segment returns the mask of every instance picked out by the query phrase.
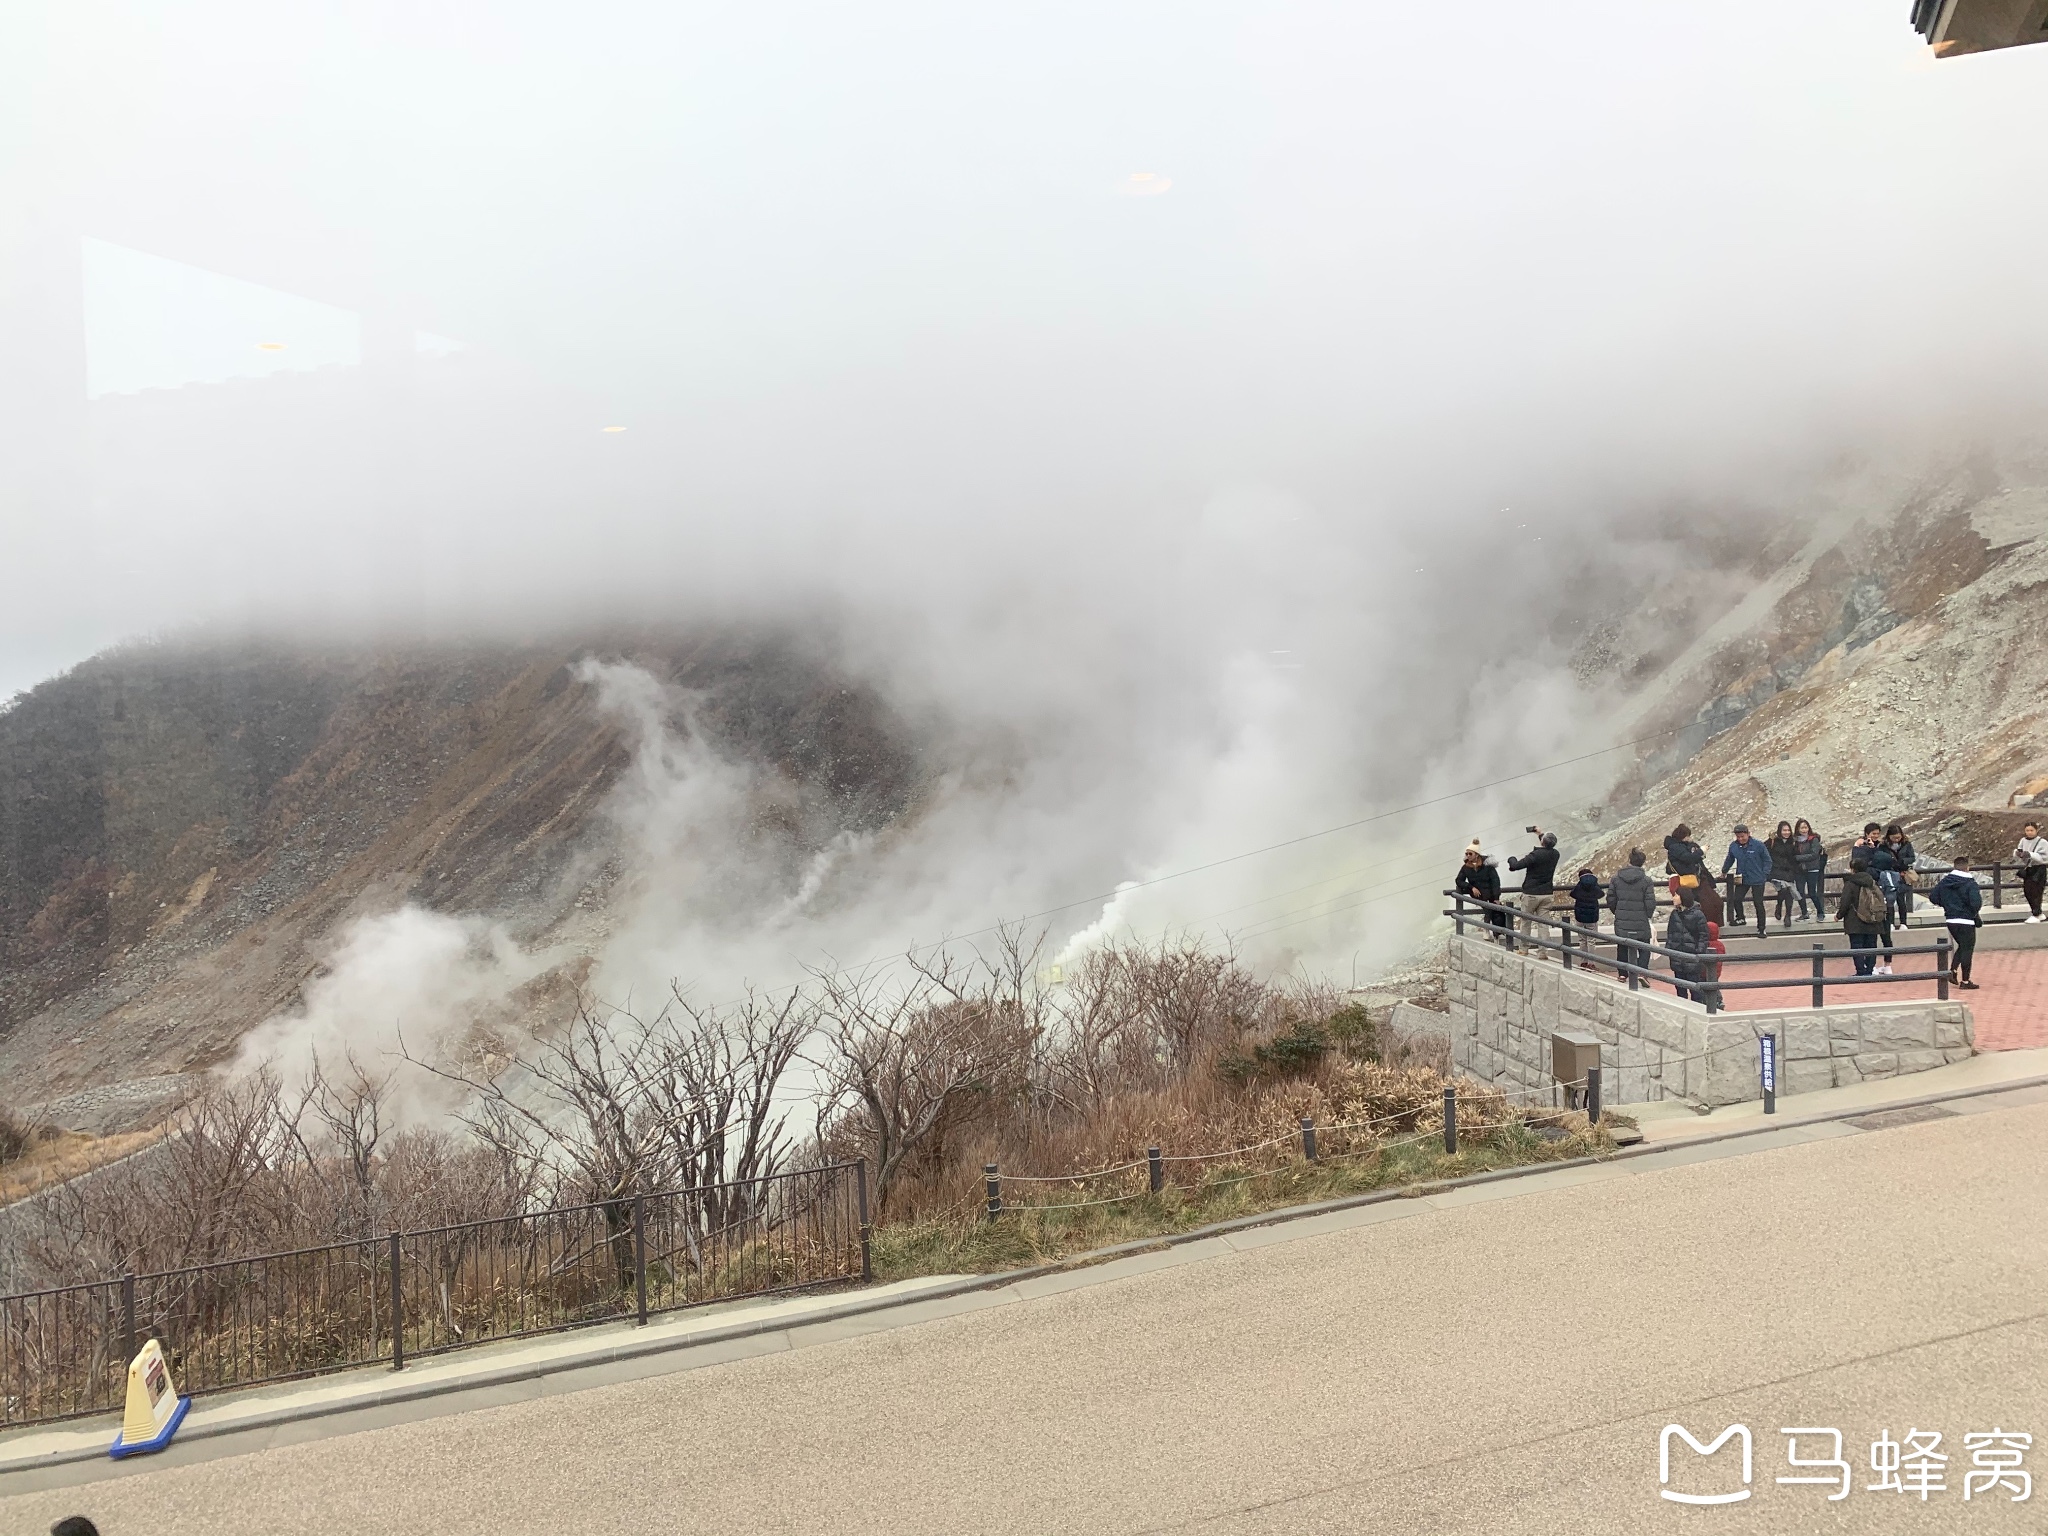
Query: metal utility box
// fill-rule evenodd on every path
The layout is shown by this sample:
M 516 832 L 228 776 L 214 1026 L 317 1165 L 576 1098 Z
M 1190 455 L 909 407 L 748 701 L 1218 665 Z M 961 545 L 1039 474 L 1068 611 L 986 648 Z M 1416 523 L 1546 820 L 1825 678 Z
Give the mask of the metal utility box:
M 1580 1083 L 1587 1078 L 1589 1070 L 1601 1066 L 1601 1040 L 1588 1033 L 1569 1031 L 1557 1031 L 1551 1037 L 1553 1078 L 1560 1083 Z

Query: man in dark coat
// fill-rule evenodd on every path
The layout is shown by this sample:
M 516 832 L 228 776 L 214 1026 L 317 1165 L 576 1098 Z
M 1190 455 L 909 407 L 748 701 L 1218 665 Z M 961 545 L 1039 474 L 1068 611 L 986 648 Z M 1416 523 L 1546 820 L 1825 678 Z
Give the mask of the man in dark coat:
M 1737 824 L 1722 867 L 1723 875 L 1732 875 L 1728 896 L 1731 922 L 1738 927 L 1746 923 L 1745 903 L 1753 897 L 1758 937 L 1764 937 L 1766 930 L 1765 888 L 1771 874 L 1771 857 L 1765 846 L 1753 838 L 1746 824 Z
M 1609 884 L 1607 904 L 1614 917 L 1614 931 L 1617 941 L 1617 959 L 1623 963 L 1648 968 L 1650 955 L 1647 947 L 1653 940 L 1653 923 L 1656 913 L 1656 886 L 1645 870 L 1646 857 L 1641 848 L 1630 850 L 1628 863 L 1618 870 Z
M 1508 859 L 1508 870 L 1523 872 L 1523 883 L 1513 903 L 1524 915 L 1519 926 L 1526 937 L 1536 936 L 1538 926 L 1534 918 L 1548 909 L 1555 890 L 1554 877 L 1559 858 L 1556 835 L 1535 829 L 1539 840 L 1527 855 Z
M 1959 869 L 1950 868 L 1929 892 L 1930 900 L 1943 911 L 1954 948 L 1952 953 L 1951 980 L 1963 989 L 1976 989 L 1977 985 L 1971 978 L 1977 930 L 1981 925 L 1982 894 L 1976 876 Z
M 1884 894 L 1870 870 L 1869 861 L 1864 850 L 1858 850 L 1851 858 L 1849 872 L 1844 876 L 1841 896 L 1836 917 L 1848 935 L 1856 974 L 1861 976 L 1874 975 L 1875 952 L 1881 935 L 1888 940 L 1890 932 Z

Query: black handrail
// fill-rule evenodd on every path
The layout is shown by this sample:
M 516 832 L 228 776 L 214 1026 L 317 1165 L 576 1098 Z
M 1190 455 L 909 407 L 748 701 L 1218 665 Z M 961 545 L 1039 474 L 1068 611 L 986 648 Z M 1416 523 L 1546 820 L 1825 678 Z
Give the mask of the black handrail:
M 1493 933 L 1506 936 L 1510 947 L 1521 945 L 1557 952 L 1568 970 L 1575 955 L 1591 971 L 1612 970 L 1618 980 L 1625 976 L 1632 991 L 1660 975 L 1674 987 L 1704 994 L 1701 1000 L 1709 1012 L 1719 1012 L 1719 991 L 1802 987 L 1811 989 L 1813 1009 L 1824 1007 L 1824 989 L 1829 986 L 1935 981 L 1938 1001 L 1948 1001 L 1951 970 L 1946 964 L 1932 972 L 1826 977 L 1819 966 L 1826 953 L 1818 945 L 1806 952 L 1727 953 L 1678 951 L 1650 940 L 1640 940 L 1447 890 L 1455 906 L 1442 914 L 1453 919 L 1461 937 L 1467 924 L 1482 922 L 1469 908 L 1504 918 L 1503 922 L 1482 924 Z M 1815 961 L 1814 974 L 1805 977 L 1722 980 L 1717 976 L 1694 980 L 1680 973 L 1676 964 L 1666 973 L 1619 958 L 1622 947 L 1680 963 L 1687 969 L 1802 960 Z M 1887 945 L 1888 955 L 1934 955 L 1945 961 L 1954 949 L 1945 934 L 1932 945 Z M 1514 929 L 1517 920 L 1561 932 L 1561 941 Z M 1602 955 L 1591 942 L 1574 945 L 1570 937 L 1576 933 L 1615 946 L 1615 956 Z M 1854 951 L 1836 952 L 1853 960 Z

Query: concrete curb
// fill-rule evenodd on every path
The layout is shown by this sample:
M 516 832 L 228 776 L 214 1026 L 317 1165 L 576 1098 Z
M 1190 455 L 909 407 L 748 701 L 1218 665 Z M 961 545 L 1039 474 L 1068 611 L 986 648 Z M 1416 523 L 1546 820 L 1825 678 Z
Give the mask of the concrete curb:
M 1767 1120 L 1726 1131 L 1656 1143 L 1646 1142 L 1609 1154 L 1530 1164 L 1276 1209 L 1173 1233 L 1128 1241 L 1035 1266 L 960 1279 L 907 1294 L 860 1300 L 795 1316 L 768 1317 L 674 1337 L 624 1339 L 568 1358 L 526 1362 L 433 1382 L 393 1381 L 389 1387 L 330 1402 L 291 1404 L 218 1423 L 188 1422 L 179 1442 L 188 1443 L 569 1374 L 582 1370 L 794 1331 L 978 1293 L 1252 1230 L 1341 1212 L 1557 1172 L 1586 1168 L 1879 1114 L 2048 1085 L 2046 1074 L 1866 1106 L 1849 1107 L 1811 1116 Z M 105 1461 L 105 1449 L 83 1447 L 26 1457 L 0 1457 L 0 1475 Z

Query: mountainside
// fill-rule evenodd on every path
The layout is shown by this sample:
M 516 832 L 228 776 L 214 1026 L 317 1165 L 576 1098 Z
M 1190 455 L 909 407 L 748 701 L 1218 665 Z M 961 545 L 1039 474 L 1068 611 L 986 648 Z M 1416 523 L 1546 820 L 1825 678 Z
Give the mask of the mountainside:
M 1757 583 L 1737 621 L 1714 628 L 1662 671 L 1636 685 L 1634 701 L 1620 710 L 1621 734 L 1659 736 L 1588 834 L 1596 866 L 1608 869 L 1634 844 L 1661 866 L 1661 839 L 1682 819 L 1714 851 L 1740 820 L 1766 836 L 1778 820 L 1807 817 L 1832 844 L 1849 840 L 1869 820 L 1905 822 L 1923 850 L 1981 861 L 2008 854 L 2030 796 L 2048 797 L 2048 461 L 2038 455 L 1983 456 L 1919 486 L 1870 489 L 1867 501 L 1825 516 L 1806 550 Z
M 768 766 L 796 790 L 794 803 L 770 808 L 795 848 L 897 817 L 915 797 L 920 767 L 906 731 L 870 689 L 840 675 L 817 648 L 780 635 L 623 636 L 582 644 L 293 650 L 223 642 L 129 647 L 98 657 L 18 698 L 0 717 L 0 1095 L 17 1105 L 116 1080 L 128 1085 L 105 1104 L 70 1106 L 71 1117 L 115 1126 L 144 1117 L 185 1072 L 220 1061 L 249 1027 L 292 1003 L 344 919 L 409 901 L 434 910 L 490 914 L 522 942 L 569 936 L 600 911 L 616 865 L 601 807 L 631 754 L 618 723 L 602 716 L 572 666 L 583 655 L 624 656 L 694 697 L 697 725 L 727 753 Z

